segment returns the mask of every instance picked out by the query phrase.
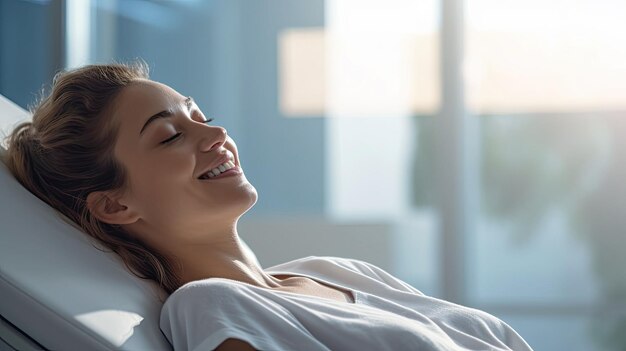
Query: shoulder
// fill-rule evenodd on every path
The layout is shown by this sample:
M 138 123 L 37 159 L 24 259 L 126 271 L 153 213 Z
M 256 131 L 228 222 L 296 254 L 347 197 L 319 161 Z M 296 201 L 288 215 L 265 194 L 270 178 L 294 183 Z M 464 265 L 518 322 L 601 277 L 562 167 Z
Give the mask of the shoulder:
M 248 343 L 258 349 L 274 349 L 272 339 L 262 336 L 274 329 L 280 329 L 285 320 L 291 320 L 292 316 L 285 308 L 271 299 L 272 294 L 264 294 L 253 286 L 232 280 L 220 278 L 210 278 L 185 284 L 169 296 L 162 307 L 160 315 L 160 328 L 176 350 L 181 349 L 214 349 L 228 339 L 237 339 Z M 231 346 L 230 341 L 224 347 Z
M 192 299 L 196 299 L 228 297 L 244 291 L 246 287 L 245 285 L 239 282 L 232 280 L 220 278 L 208 278 L 187 283 L 180 287 L 169 296 L 165 303 L 166 305 L 179 300 Z
M 160 318 L 160 328 L 175 350 L 212 350 L 217 348 L 221 350 L 253 348 L 263 350 L 282 350 L 315 349 L 309 345 L 317 345 L 315 339 L 292 313 L 280 295 L 248 284 L 221 278 L 211 278 L 186 284 L 171 294 L 162 307 Z
M 195 316 L 202 319 L 204 315 L 229 315 L 235 312 L 243 312 L 250 313 L 258 306 L 258 302 L 261 298 L 258 292 L 250 285 L 232 280 L 220 278 L 209 278 L 188 283 L 182 286 L 169 296 L 162 307 L 161 315 L 174 315 Z

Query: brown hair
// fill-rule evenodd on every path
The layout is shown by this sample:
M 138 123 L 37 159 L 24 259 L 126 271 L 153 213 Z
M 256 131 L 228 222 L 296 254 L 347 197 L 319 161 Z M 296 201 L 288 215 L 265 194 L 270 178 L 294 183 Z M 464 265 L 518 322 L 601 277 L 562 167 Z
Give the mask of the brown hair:
M 33 115 L 32 122 L 24 122 L 18 125 L 7 138 L 7 166 L 21 184 L 34 194 L 77 224 L 87 233 L 95 238 L 120 256 L 127 268 L 138 277 L 155 281 L 168 293 L 172 293 L 181 284 L 171 259 L 151 248 L 137 238 L 130 235 L 119 226 L 102 222 L 92 215 L 86 204 L 87 194 L 97 191 L 122 189 L 126 184 L 126 174 L 124 168 L 114 157 L 113 153 L 118 127 L 111 122 L 110 111 L 116 97 L 123 88 L 140 79 L 148 79 L 148 67 L 142 60 L 128 64 L 91 65 L 57 74 L 54 78 L 49 96 L 44 95 L 31 111 Z

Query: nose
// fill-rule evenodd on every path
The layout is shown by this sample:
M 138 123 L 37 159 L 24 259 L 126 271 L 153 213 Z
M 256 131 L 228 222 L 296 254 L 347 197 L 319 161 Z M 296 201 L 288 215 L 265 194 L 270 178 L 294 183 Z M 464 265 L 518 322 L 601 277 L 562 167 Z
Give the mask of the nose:
M 227 133 L 226 129 L 222 127 L 212 126 L 208 126 L 208 128 L 201 128 L 205 129 L 204 134 L 200 141 L 200 150 L 203 152 L 209 152 L 218 149 L 223 146 L 227 139 Z

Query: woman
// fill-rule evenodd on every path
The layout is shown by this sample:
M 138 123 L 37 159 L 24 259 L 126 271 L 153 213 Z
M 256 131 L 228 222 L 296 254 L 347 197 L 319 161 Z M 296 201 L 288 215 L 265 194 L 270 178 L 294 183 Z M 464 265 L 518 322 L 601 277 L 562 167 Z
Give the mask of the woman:
M 7 163 L 16 178 L 33 193 L 64 214 L 119 255 L 130 270 L 139 277 L 153 280 L 170 294 L 162 309 L 161 328 L 176 350 L 385 350 L 531 350 L 522 338 L 505 323 L 486 313 L 426 296 L 416 289 L 376 267 L 361 261 L 326 257 L 308 257 L 264 270 L 240 239 L 237 230 L 238 219 L 256 203 L 257 191 L 247 180 L 241 167 L 236 145 L 224 128 L 212 125 L 191 98 L 183 96 L 168 86 L 149 80 L 145 63 L 95 65 L 57 74 L 50 93 L 33 111 L 33 121 L 20 124 L 9 137 Z

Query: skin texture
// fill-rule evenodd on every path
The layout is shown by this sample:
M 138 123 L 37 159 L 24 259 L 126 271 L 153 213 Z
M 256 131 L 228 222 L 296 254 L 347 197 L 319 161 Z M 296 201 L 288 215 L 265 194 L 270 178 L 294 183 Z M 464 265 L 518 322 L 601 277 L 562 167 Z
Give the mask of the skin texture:
M 248 181 L 243 173 L 219 179 L 201 180 L 197 177 L 225 155 L 229 155 L 237 166 L 241 167 L 236 145 L 224 128 L 205 123 L 206 118 L 195 104 L 185 105 L 186 97 L 167 86 L 150 80 L 140 80 L 123 89 L 112 104 L 112 123 L 119 127 L 113 155 L 127 170 L 128 185 L 123 189 L 90 193 L 86 200 L 90 211 L 103 222 L 120 225 L 129 233 L 136 236 L 153 248 L 181 262 L 182 283 L 214 277 L 230 279 L 265 288 L 294 292 L 342 301 L 351 301 L 349 293 L 325 285 L 305 277 L 268 275 L 257 263 L 252 253 L 244 249 L 237 231 L 237 222 L 257 201 L 257 191 Z M 172 111 L 170 116 L 156 119 L 140 133 L 147 119 L 162 111 Z M 242 347 L 241 341 L 225 341 L 224 347 L 231 345 Z M 161 142 L 181 132 L 179 137 L 166 145 Z

